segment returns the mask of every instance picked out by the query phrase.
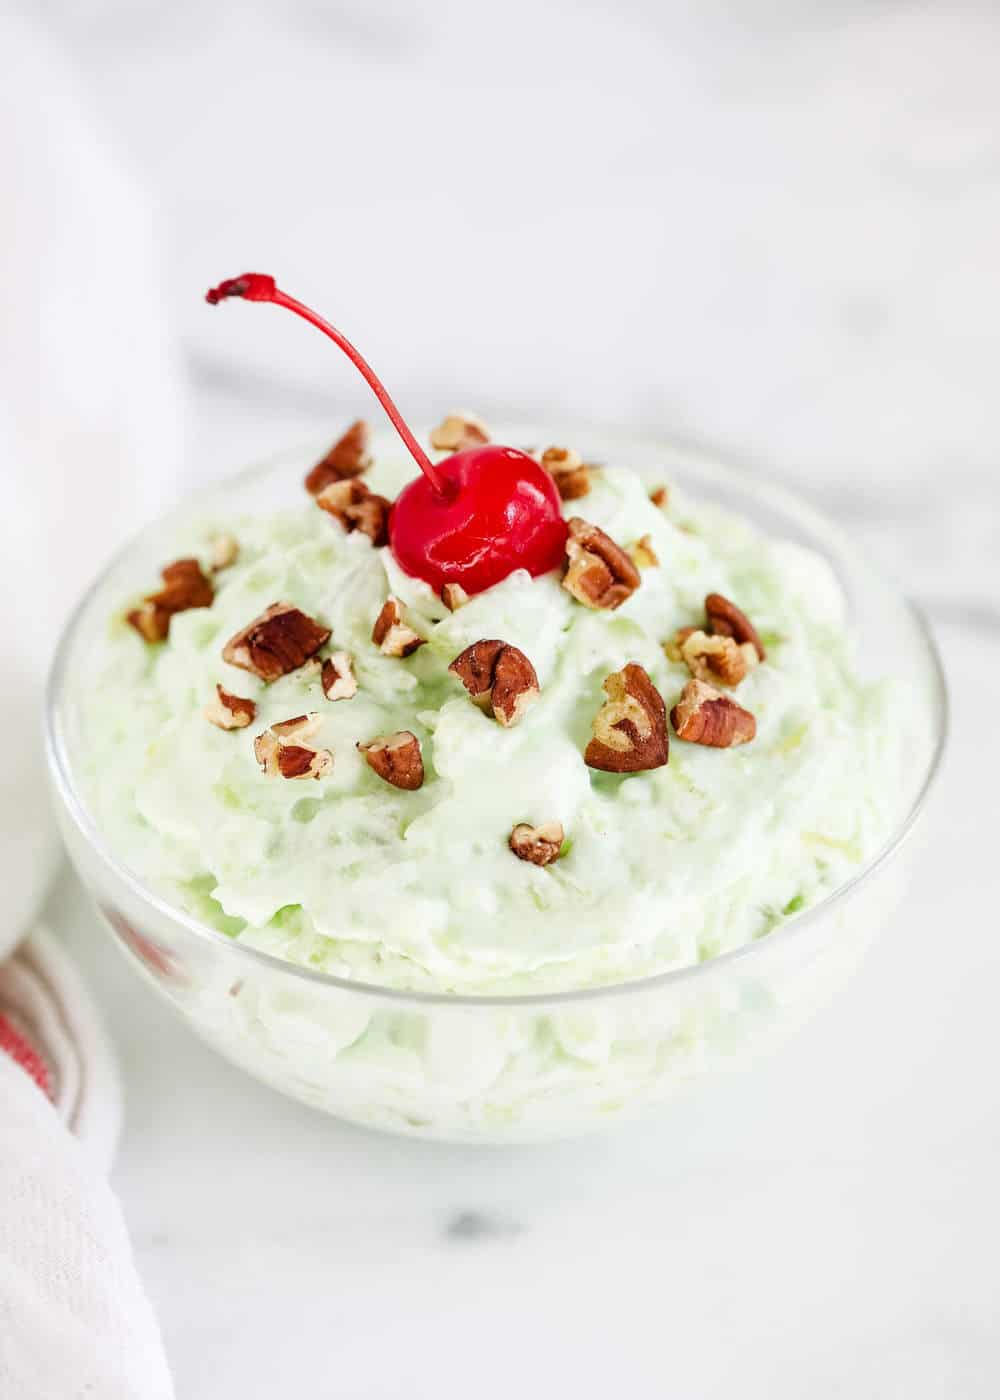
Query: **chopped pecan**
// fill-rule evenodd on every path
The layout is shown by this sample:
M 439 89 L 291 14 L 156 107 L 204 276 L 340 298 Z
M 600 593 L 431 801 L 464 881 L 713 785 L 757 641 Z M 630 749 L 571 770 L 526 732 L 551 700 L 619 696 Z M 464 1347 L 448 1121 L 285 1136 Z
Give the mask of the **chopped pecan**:
M 256 675 L 267 684 L 299 668 L 329 639 L 330 631 L 291 604 L 278 602 L 273 604 L 226 643 L 222 655 L 226 662 Z
M 225 690 L 220 684 L 216 684 L 217 699 L 204 708 L 204 717 L 218 727 L 225 730 L 232 730 L 247 727 L 256 716 L 256 703 L 251 699 L 235 695 Z
M 325 749 L 317 749 L 297 741 L 305 737 L 305 732 L 312 733 L 312 728 L 306 728 L 311 717 L 303 716 L 272 727 L 258 735 L 254 742 L 254 752 L 264 774 L 268 776 L 279 776 L 286 779 L 322 778 L 333 768 L 333 753 Z M 287 725 L 300 726 L 298 733 L 292 732 L 296 741 L 279 736 L 278 729 L 287 729 Z
M 164 592 L 172 595 L 165 601 L 176 610 L 198 607 L 210 606 L 214 596 L 212 585 L 203 573 L 197 559 L 185 558 L 166 566 L 161 572 L 165 587 L 157 597 L 162 599 Z
M 718 592 L 706 595 L 705 606 L 709 632 L 718 635 L 731 637 L 740 645 L 748 643 L 752 645 L 760 662 L 766 660 L 766 653 L 757 631 L 743 612 L 734 604 Z
M 210 549 L 210 568 L 213 573 L 221 571 L 233 565 L 238 557 L 239 551 L 238 541 L 230 534 L 224 533 L 214 537 L 211 542 Z
M 479 419 L 470 414 L 454 412 L 446 417 L 430 434 L 430 443 L 435 450 L 454 452 L 488 443 L 490 439 L 489 431 Z
M 546 866 L 558 859 L 565 838 L 563 826 L 558 822 L 549 822 L 537 827 L 524 823 L 515 824 L 509 838 L 509 849 L 520 859 L 539 866 Z
M 500 640 L 480 640 L 467 648 L 456 657 L 448 669 L 462 681 L 474 701 L 495 718 L 503 727 L 510 727 L 519 721 L 527 707 L 539 697 L 539 685 L 534 666 L 521 650 Z
M 275 735 L 268 729 L 257 735 L 254 741 L 254 754 L 263 772 L 269 776 L 280 776 L 277 762 L 279 746 L 279 742 Z
M 657 567 L 660 561 L 653 548 L 650 534 L 645 534 L 629 548 L 628 553 L 638 569 Z
M 420 636 L 402 620 L 402 609 L 398 599 L 390 595 L 379 614 L 373 627 L 372 640 L 384 655 L 395 657 L 407 657 L 426 643 L 426 639 Z
M 680 644 L 680 655 L 694 677 L 705 682 L 716 682 L 728 687 L 737 686 L 745 677 L 748 672 L 759 664 L 757 652 L 751 643 L 738 644 L 731 636 L 709 634 L 699 629 L 683 629 L 687 634 Z
M 372 492 L 364 483 L 357 479 L 350 479 L 331 483 L 316 495 L 316 505 L 337 519 L 347 533 L 359 530 L 369 537 L 373 544 L 378 547 L 385 545 L 388 539 L 388 519 L 392 504 L 386 498 Z
M 683 662 L 683 645 L 690 636 L 699 629 L 689 626 L 678 629 L 674 637 L 663 644 L 663 648 L 668 660 L 678 663 Z
M 458 583 L 448 582 L 442 587 L 441 596 L 442 601 L 449 611 L 453 612 L 466 604 L 469 600 L 469 596 L 465 589 Z
M 160 571 L 164 586 L 158 592 L 148 595 L 141 605 L 127 614 L 127 620 L 148 643 L 166 640 L 172 617 L 176 614 L 190 609 L 211 606 L 214 598 L 214 591 L 210 582 L 205 576 L 197 559 L 185 557 L 166 566 Z
M 309 778 L 318 780 L 323 777 L 333 768 L 333 754 L 327 749 L 316 750 L 309 747 L 290 744 L 279 744 L 278 757 L 278 766 L 281 777 L 288 779 Z
M 756 734 L 756 721 L 753 715 L 734 701 L 703 681 L 694 678 L 686 684 L 677 703 L 671 711 L 671 721 L 679 738 L 686 741 L 714 747 L 727 748 L 752 741 Z
M 270 727 L 272 733 L 282 740 L 292 740 L 303 742 L 312 737 L 321 726 L 321 718 L 318 712 L 310 712 L 281 721 L 273 723 Z
M 593 609 L 616 609 L 640 586 L 641 579 L 638 569 L 625 551 L 600 529 L 578 517 L 572 517 L 568 523 L 567 553 L 568 565 L 562 584 L 578 601 Z
M 411 731 L 401 731 L 391 735 L 378 737 L 367 742 L 360 742 L 357 746 L 368 764 L 379 777 L 395 787 L 406 790 L 415 790 L 421 787 L 424 779 L 424 770 L 419 739 Z
M 351 698 L 357 693 L 358 685 L 353 672 L 352 657 L 344 651 L 336 651 L 323 661 L 320 678 L 323 691 L 328 700 L 335 701 Z
M 669 492 L 666 486 L 661 485 L 650 491 L 649 498 L 652 504 L 660 509 L 666 509 L 669 498 Z
M 630 662 L 623 669 L 608 676 L 602 685 L 609 698 L 593 720 L 593 736 L 584 753 L 587 766 L 614 773 L 627 773 L 649 770 L 668 763 L 669 747 L 665 704 L 643 667 Z
M 305 487 L 310 494 L 317 495 L 332 483 L 352 479 L 365 473 L 374 464 L 370 448 L 371 429 L 364 420 L 356 420 L 334 444 L 320 461 L 310 470 L 305 479 Z
M 159 608 L 148 600 L 138 607 L 129 611 L 126 615 L 126 620 L 140 635 L 147 643 L 156 643 L 164 640 L 168 633 L 171 614 Z
M 578 499 L 588 494 L 591 488 L 590 468 L 573 449 L 558 447 L 549 447 L 541 455 L 540 462 L 543 467 L 553 478 L 560 496 L 564 500 Z

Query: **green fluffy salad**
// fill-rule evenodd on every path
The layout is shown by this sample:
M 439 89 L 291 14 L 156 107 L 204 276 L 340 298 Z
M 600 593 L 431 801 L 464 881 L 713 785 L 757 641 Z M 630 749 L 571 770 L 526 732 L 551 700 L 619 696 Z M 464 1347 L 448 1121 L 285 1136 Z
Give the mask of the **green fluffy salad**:
M 83 765 L 91 811 L 117 857 L 168 902 L 233 939 L 327 973 L 392 987 L 445 992 L 516 993 L 597 986 L 691 965 L 759 939 L 842 884 L 885 843 L 897 818 L 908 739 L 890 682 L 865 683 L 856 674 L 846 599 L 826 560 L 673 489 L 651 498 L 648 483 L 624 466 L 590 471 L 563 507 L 631 555 L 641 581 L 614 607 L 587 606 L 558 571 L 534 579 L 523 571 L 449 609 L 428 585 L 403 573 L 377 535 L 323 508 L 291 478 L 285 506 L 244 513 L 235 488 L 230 513 L 193 514 L 177 533 L 178 553 L 196 559 L 208 589 L 171 615 L 163 641 L 117 612 L 95 644 L 95 680 L 83 702 Z M 604 683 L 627 667 L 641 668 L 659 698 L 670 760 L 623 772 L 586 761 L 598 718 L 611 693 Z M 301 663 L 271 679 L 246 668 L 246 649 L 225 648 L 279 601 L 306 615 L 326 639 Z M 452 663 L 483 640 L 500 641 L 528 661 L 538 684 L 514 723 L 504 723 Z M 684 646 L 687 628 L 708 636 L 706 596 L 722 595 L 753 623 L 765 659 L 743 646 L 746 675 L 726 686 Z M 727 747 L 680 737 L 677 707 L 699 674 L 710 695 L 754 718 L 754 737 Z M 415 739 L 423 780 L 399 787 L 377 763 L 380 740 L 402 734 Z M 403 461 L 386 459 L 364 474 L 366 488 L 391 499 L 407 476 Z M 412 650 L 372 640 L 389 598 Z M 219 688 L 247 704 L 231 728 L 219 723 Z M 644 720 L 638 711 L 619 730 L 626 751 Z M 149 559 L 151 592 L 165 559 Z M 350 681 L 328 694 L 331 674 Z

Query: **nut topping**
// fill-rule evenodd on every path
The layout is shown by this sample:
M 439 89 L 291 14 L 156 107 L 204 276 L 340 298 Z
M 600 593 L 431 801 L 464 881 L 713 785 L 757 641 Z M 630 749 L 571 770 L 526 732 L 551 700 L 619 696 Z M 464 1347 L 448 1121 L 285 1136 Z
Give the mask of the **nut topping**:
M 126 615 L 126 620 L 140 635 L 148 643 L 156 643 L 164 640 L 168 633 L 171 614 L 161 610 L 153 603 L 146 601 L 140 607 L 130 610 Z
M 197 559 L 184 558 L 167 565 L 160 571 L 164 587 L 156 593 L 148 595 L 142 604 L 128 613 L 126 619 L 147 642 L 160 642 L 167 638 L 172 617 L 177 613 L 195 608 L 212 606 L 214 591 L 210 582 L 205 576 Z
M 421 637 L 402 621 L 402 610 L 398 599 L 391 595 L 387 599 L 373 627 L 372 640 L 384 655 L 395 657 L 407 657 L 425 644 L 426 639 Z
M 682 649 L 683 645 L 690 636 L 695 633 L 698 629 L 688 626 L 677 630 L 674 637 L 663 644 L 663 648 L 668 660 L 678 664 L 684 660 Z
M 710 634 L 698 629 L 683 629 L 687 634 L 679 644 L 680 656 L 695 678 L 707 682 L 713 681 L 728 687 L 735 687 L 744 679 L 748 672 L 759 664 L 758 654 L 752 643 L 738 644 L 731 636 Z
M 321 726 L 321 718 L 318 712 L 310 712 L 279 722 L 273 723 L 270 727 L 272 733 L 282 740 L 294 740 L 298 742 L 303 742 L 312 736 Z
M 693 679 L 686 684 L 677 704 L 671 711 L 671 721 L 679 738 L 686 741 L 714 747 L 727 748 L 752 741 L 756 734 L 756 719 L 751 713 L 701 680 Z
M 333 753 L 325 749 L 317 749 L 300 742 L 318 727 L 317 717 L 309 715 L 282 722 L 259 734 L 254 741 L 255 756 L 266 776 L 279 776 L 286 779 L 322 778 L 333 768 Z
M 206 719 L 223 730 L 232 730 L 247 727 L 256 716 L 256 703 L 251 699 L 238 696 L 227 691 L 218 683 L 216 689 L 216 700 L 207 705 L 203 712 Z
M 710 593 L 705 600 L 708 631 L 716 635 L 731 637 L 740 645 L 751 643 L 760 662 L 766 660 L 766 653 L 757 631 L 743 612 L 734 604 L 722 595 L 717 593 Z
M 661 485 L 650 491 L 649 498 L 652 504 L 661 510 L 666 508 L 669 500 L 669 492 L 666 486 Z
M 469 595 L 459 583 L 449 582 L 444 584 L 441 591 L 441 600 L 451 613 L 465 605 L 469 600 Z
M 470 414 L 454 412 L 448 415 L 430 434 L 430 444 L 435 450 L 453 452 L 485 444 L 490 441 L 490 433 L 482 421 Z
M 364 420 L 356 420 L 334 444 L 327 453 L 310 471 L 305 479 L 305 487 L 310 494 L 317 495 L 332 483 L 351 479 L 361 475 L 373 465 L 373 459 L 370 449 L 371 430 Z
M 650 534 L 646 534 L 628 549 L 628 554 L 638 569 L 640 569 L 659 566 L 660 561 L 653 548 Z
M 638 570 L 626 552 L 601 530 L 578 517 L 573 517 L 568 523 L 569 533 L 566 546 L 568 565 L 562 584 L 578 601 L 593 609 L 616 609 L 639 587 L 641 580 Z
M 310 778 L 318 780 L 326 775 L 333 767 L 333 754 L 328 750 L 315 750 L 310 747 L 279 743 L 277 760 L 279 773 L 284 779 L 299 779 Z
M 424 771 L 419 739 L 411 731 L 401 731 L 389 736 L 381 736 L 357 746 L 368 764 L 379 777 L 393 786 L 405 790 L 417 790 L 423 785 Z
M 553 478 L 560 496 L 564 500 L 577 499 L 588 494 L 591 488 L 590 468 L 573 449 L 557 447 L 549 447 L 541 455 L 540 464 Z
M 499 640 L 480 640 L 464 650 L 449 666 L 449 670 L 459 678 L 475 702 L 494 717 L 503 727 L 510 727 L 519 721 L 527 707 L 537 699 L 540 692 L 536 672 L 530 661 L 520 649 Z
M 358 685 L 353 672 L 352 657 L 344 651 L 336 651 L 323 661 L 321 671 L 320 680 L 324 694 L 329 701 L 337 701 L 351 698 L 357 693 Z
M 539 866 L 546 866 L 558 859 L 565 838 L 563 826 L 558 822 L 549 822 L 535 828 L 525 823 L 515 825 L 509 837 L 509 848 L 520 859 Z
M 221 571 L 233 565 L 238 557 L 239 551 L 238 541 L 231 534 L 225 533 L 212 538 L 210 549 L 210 568 L 213 573 Z
M 584 754 L 586 764 L 592 768 L 615 773 L 626 773 L 644 771 L 665 765 L 668 761 L 669 743 L 664 702 L 643 667 L 630 662 L 620 671 L 609 675 L 602 684 L 609 698 L 593 720 L 593 736 Z
M 254 754 L 263 772 L 269 776 L 280 776 L 277 760 L 279 747 L 279 742 L 270 730 L 265 730 L 254 739 Z
M 358 530 L 367 535 L 376 547 L 386 545 L 388 538 L 388 520 L 391 504 L 386 498 L 372 492 L 358 478 L 332 482 L 316 495 L 316 504 L 336 519 L 348 533 Z
M 223 659 L 228 663 L 255 674 L 267 684 L 299 668 L 330 638 L 330 631 L 292 605 L 278 602 L 272 605 L 245 628 L 232 637 L 223 649 Z

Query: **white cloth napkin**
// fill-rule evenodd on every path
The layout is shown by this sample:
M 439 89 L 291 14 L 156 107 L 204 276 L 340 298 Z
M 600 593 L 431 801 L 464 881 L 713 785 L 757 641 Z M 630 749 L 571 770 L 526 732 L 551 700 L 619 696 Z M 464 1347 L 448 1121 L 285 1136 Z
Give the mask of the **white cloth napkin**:
M 5 898 L 0 953 L 13 946 L 38 908 L 59 851 L 49 813 L 40 747 L 42 686 L 59 626 L 76 597 L 129 529 L 156 512 L 176 479 L 182 416 L 150 221 L 140 194 L 120 169 L 75 89 L 73 75 L 39 34 L 0 8 L 0 46 L 4 75 L 0 87 L 0 384 L 0 474 L 5 502 L 0 515 L 0 587 L 8 611 L 0 692 L 0 729 L 10 737 L 0 775 L 0 870 Z
M 136 1273 L 120 1208 L 107 1182 L 119 1124 L 119 1087 L 113 1058 L 97 1016 L 72 964 L 47 932 L 38 929 L 0 969 L 0 1015 L 38 1051 L 48 1070 L 51 1099 L 14 1060 L 0 1052 L 0 1395 L 5 1400 L 170 1400 L 173 1392 L 156 1323 Z
M 39 1049 L 49 1067 L 54 1103 L 7 1054 L 0 1053 L 0 1400 L 163 1400 L 173 1394 L 156 1325 L 134 1268 L 122 1216 L 106 1179 L 118 1130 L 119 1102 L 114 1064 L 91 1003 L 65 955 L 39 930 L 22 942 L 34 921 L 57 860 L 58 847 L 48 804 L 40 741 L 43 680 L 63 615 L 122 535 L 156 510 L 175 483 L 182 418 L 147 209 L 78 97 L 72 75 L 44 37 L 25 20 L 0 11 L 0 266 L 0 477 L 5 489 L 0 521 L 0 587 L 7 616 L 0 701 L 0 727 L 8 739 L 0 775 L 0 1014 Z

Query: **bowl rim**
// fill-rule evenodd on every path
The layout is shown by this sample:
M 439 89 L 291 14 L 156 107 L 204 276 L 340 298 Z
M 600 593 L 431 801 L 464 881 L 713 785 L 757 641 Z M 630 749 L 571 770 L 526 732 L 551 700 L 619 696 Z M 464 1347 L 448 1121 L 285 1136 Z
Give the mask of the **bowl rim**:
M 113 854 L 73 783 L 60 722 L 60 710 L 73 641 L 94 597 L 145 536 L 183 519 L 201 500 L 214 497 L 222 489 L 260 478 L 324 447 L 314 439 L 283 450 L 182 497 L 178 503 L 129 535 L 92 580 L 64 622 L 49 670 L 44 701 L 44 743 L 51 784 L 67 815 L 102 865 L 138 900 L 218 949 L 312 984 L 401 1005 L 524 1009 L 585 1003 L 617 996 L 642 994 L 714 977 L 798 939 L 846 901 L 898 853 L 917 825 L 941 770 L 950 734 L 950 701 L 942 656 L 923 608 L 882 578 L 882 583 L 899 597 L 916 629 L 930 665 L 936 733 L 923 778 L 908 810 L 880 848 L 844 882 L 815 904 L 765 936 L 702 962 L 617 982 L 564 990 L 506 994 L 411 990 L 329 974 L 238 941 L 174 906 Z M 589 430 L 619 444 L 658 448 L 675 470 L 686 465 L 722 485 L 732 483 L 745 488 L 748 475 L 758 495 L 784 514 L 796 517 L 849 552 L 854 548 L 843 529 L 797 494 L 763 475 L 756 466 L 743 465 L 674 439 L 591 424 Z M 521 429 L 513 440 L 531 440 L 537 429 Z M 588 425 L 577 425 L 582 436 Z

